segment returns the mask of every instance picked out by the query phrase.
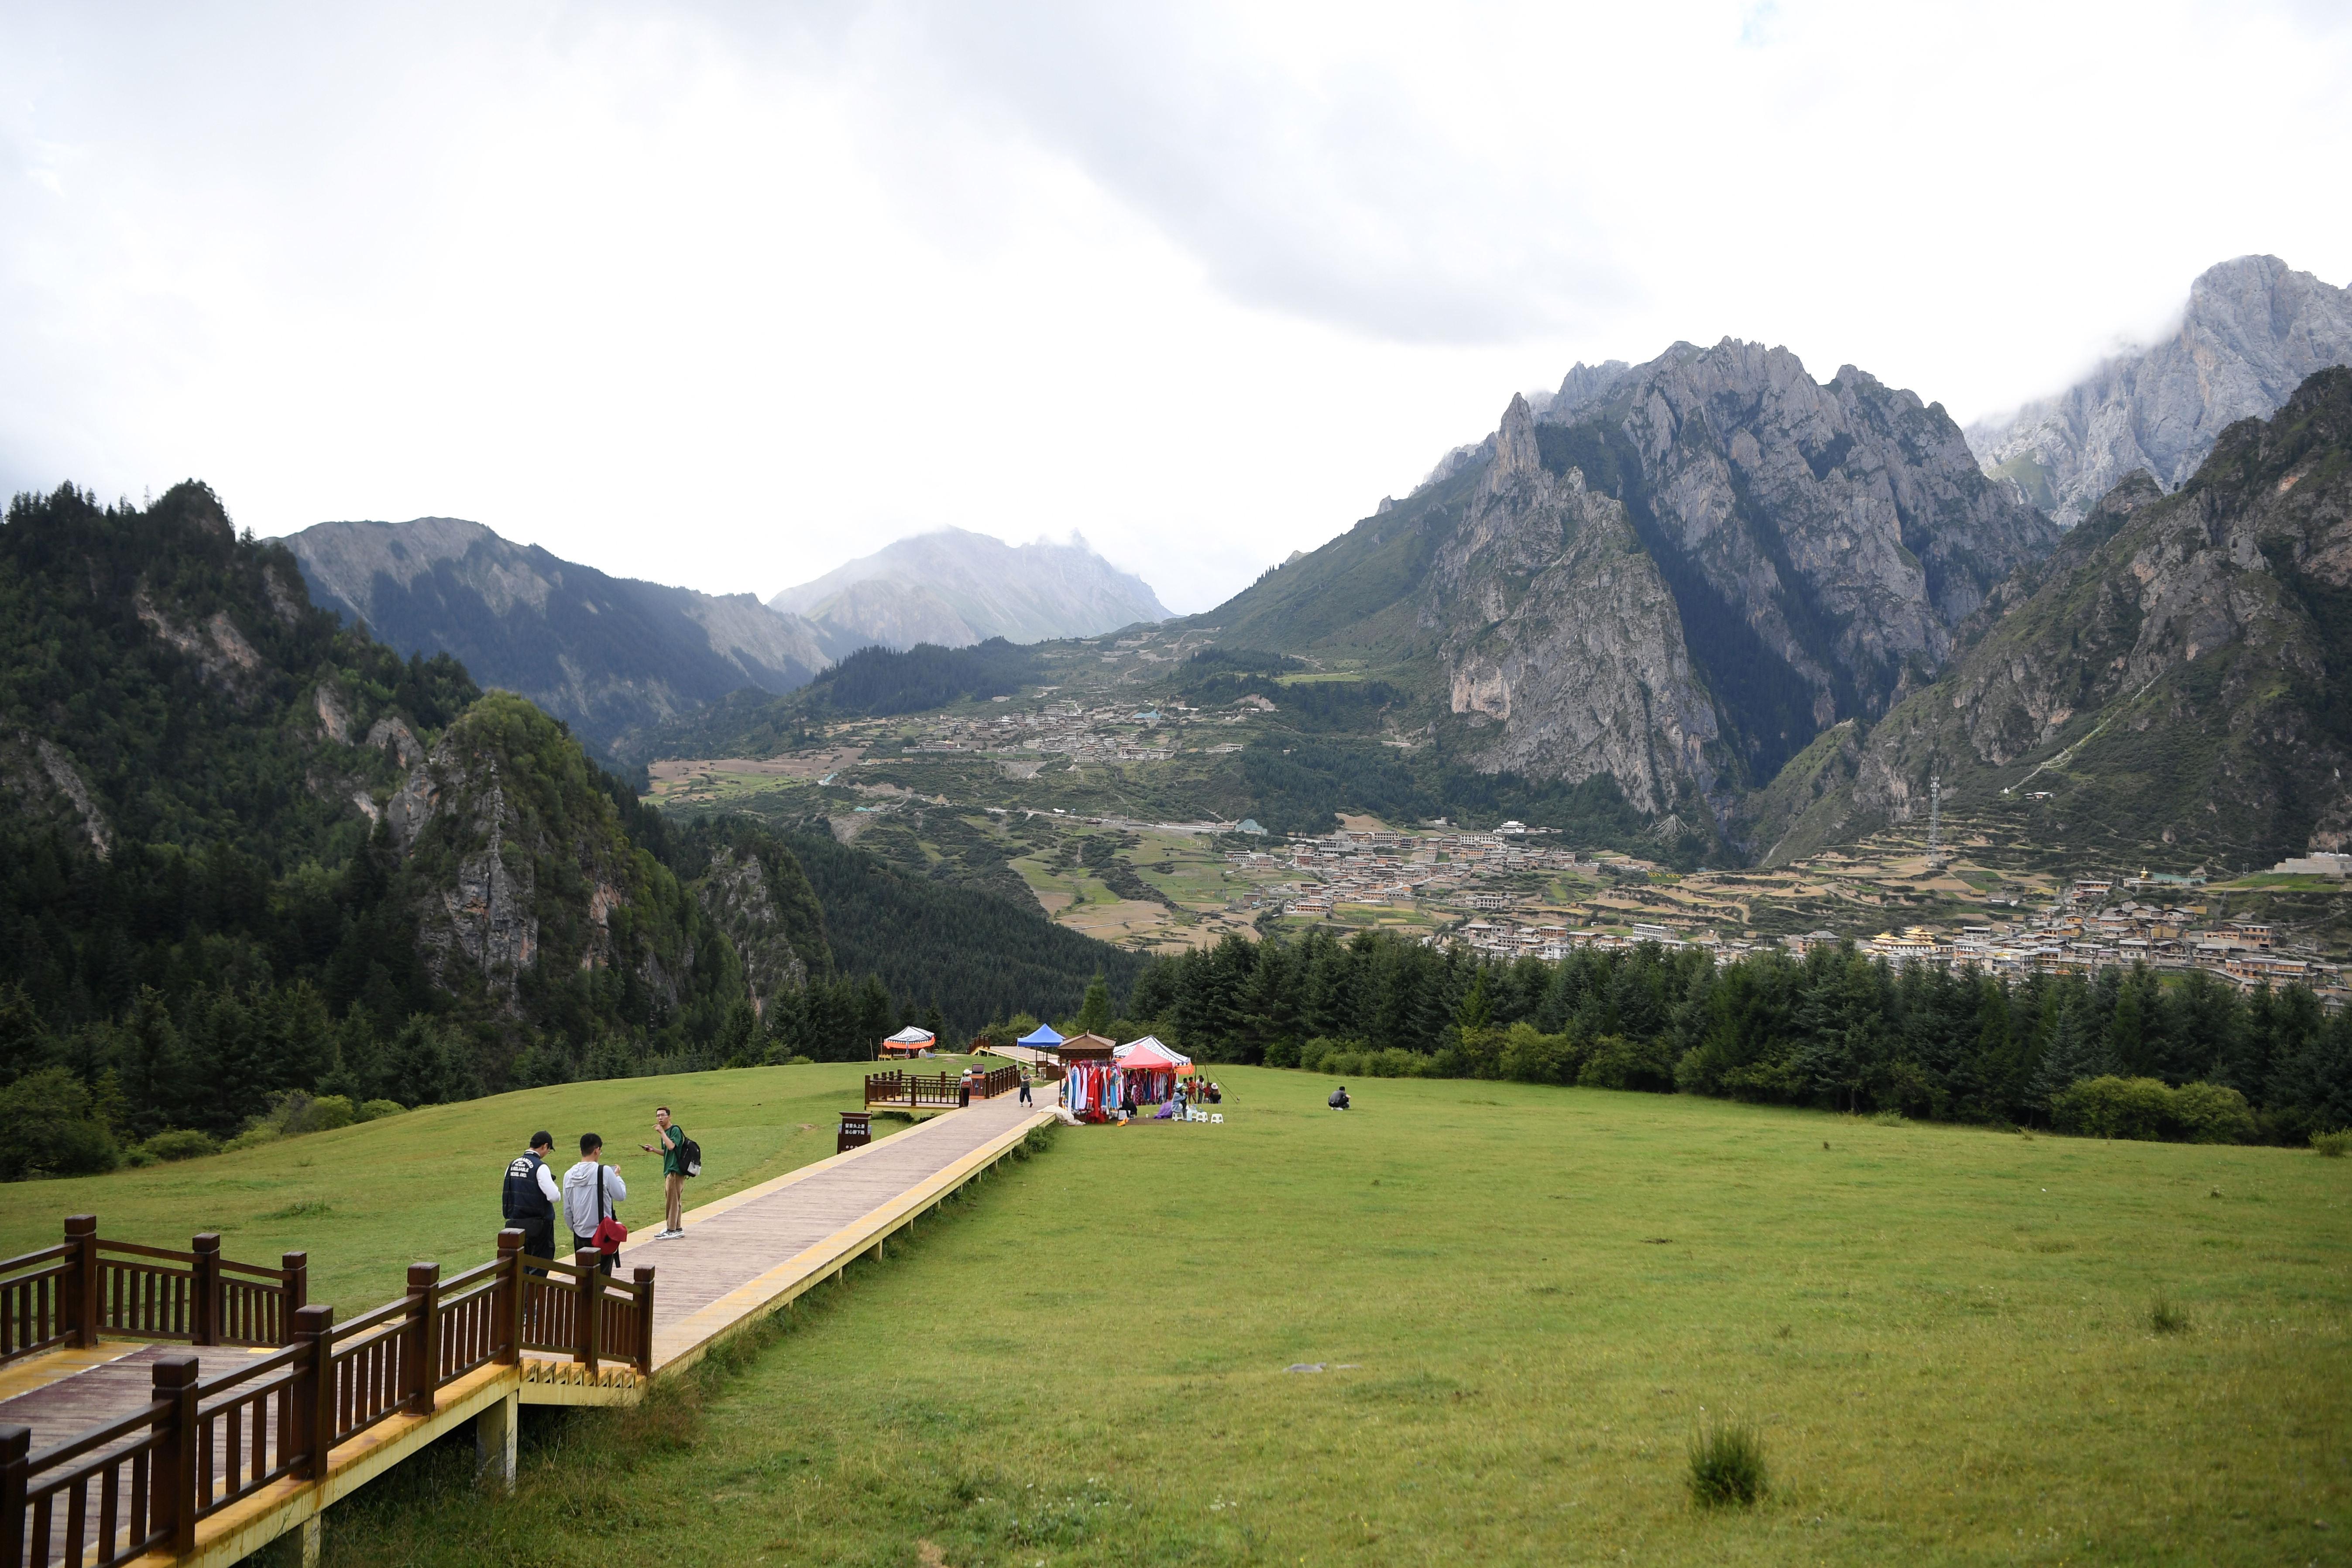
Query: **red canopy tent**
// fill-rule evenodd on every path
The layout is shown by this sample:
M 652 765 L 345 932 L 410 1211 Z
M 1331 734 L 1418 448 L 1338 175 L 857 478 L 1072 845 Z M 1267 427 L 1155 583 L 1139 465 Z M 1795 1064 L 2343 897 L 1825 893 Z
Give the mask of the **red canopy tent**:
M 1125 1070 L 1166 1072 L 1177 1076 L 1190 1076 L 1194 1070 L 1192 1059 L 1168 1047 L 1154 1037 L 1149 1036 L 1118 1047 L 1113 1054 L 1113 1059 Z

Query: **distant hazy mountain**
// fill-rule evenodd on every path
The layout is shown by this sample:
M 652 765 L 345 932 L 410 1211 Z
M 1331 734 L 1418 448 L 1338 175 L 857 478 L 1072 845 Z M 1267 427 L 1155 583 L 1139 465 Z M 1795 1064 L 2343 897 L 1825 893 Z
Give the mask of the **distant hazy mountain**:
M 461 660 L 480 685 L 516 690 L 563 720 L 601 751 L 630 730 L 665 721 L 748 686 L 780 693 L 802 686 L 828 661 L 814 628 L 795 616 L 772 612 L 748 594 L 722 597 L 607 574 L 505 540 L 480 523 L 427 517 L 403 523 L 345 521 L 321 523 L 288 538 L 316 603 L 366 624 L 376 638 L 404 651 L 448 652 Z
M 2242 417 L 2267 418 L 2315 370 L 2352 362 L 2352 289 L 2336 288 L 2271 256 L 2246 256 L 2214 266 L 2194 282 L 2178 331 L 2152 347 L 2109 359 L 2068 392 L 2030 404 L 2007 419 L 1979 422 L 1966 432 L 1970 447 L 1988 473 L 2014 480 L 2031 501 L 2064 526 L 2076 523 L 2116 484 L 2137 468 L 2149 470 L 2168 491 L 2192 476 L 2224 427 Z
M 921 642 L 961 647 L 998 636 L 1018 644 L 1097 634 L 1140 622 L 1163 621 L 1170 614 L 1142 580 L 1114 567 L 1075 535 L 1067 545 L 1042 542 L 1015 547 L 963 530 L 947 529 L 894 542 L 876 553 L 773 596 L 770 608 L 807 617 L 835 657 L 874 643 L 904 649 Z

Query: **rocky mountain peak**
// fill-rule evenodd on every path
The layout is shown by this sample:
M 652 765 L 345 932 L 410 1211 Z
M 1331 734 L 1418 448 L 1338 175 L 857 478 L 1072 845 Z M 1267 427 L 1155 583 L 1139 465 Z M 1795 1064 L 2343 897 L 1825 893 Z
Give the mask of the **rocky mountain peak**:
M 1498 491 L 1510 484 L 1542 475 L 1543 466 L 1535 427 L 1535 415 L 1524 395 L 1515 394 L 1502 418 L 1497 433 L 1495 457 L 1488 477 L 1489 489 Z
M 2192 282 L 2179 326 L 2158 343 L 2109 358 L 2067 391 L 1969 428 L 1969 443 L 1988 472 L 2015 484 L 2025 498 L 2070 527 L 2131 470 L 2145 468 L 2168 489 L 2178 488 L 2196 470 L 2222 430 L 2239 419 L 2268 417 L 2311 374 L 2352 361 L 2352 289 L 2337 289 L 2273 256 L 2251 254 L 2214 265 Z

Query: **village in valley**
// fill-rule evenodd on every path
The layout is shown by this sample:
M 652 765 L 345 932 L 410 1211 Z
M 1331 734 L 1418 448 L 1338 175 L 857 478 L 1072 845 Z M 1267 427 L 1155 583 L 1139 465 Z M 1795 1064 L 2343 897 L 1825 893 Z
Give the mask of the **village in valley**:
M 843 840 L 881 845 L 898 823 L 934 861 L 945 824 L 960 839 L 993 845 L 1055 921 L 1136 950 L 1171 952 L 1241 933 L 1328 925 L 1464 945 L 1490 955 L 1557 959 L 1580 947 L 1696 946 L 1727 958 L 1770 947 L 1801 955 L 1816 943 L 1849 941 L 1894 965 L 1964 963 L 1998 974 L 2086 973 L 2142 963 L 2161 973 L 2202 969 L 2242 987 L 2304 983 L 2330 1001 L 2345 998 L 2342 891 L 2352 858 L 2320 855 L 2239 877 L 2047 865 L 1957 817 L 1947 844 L 1896 834 L 1775 868 L 1673 869 L 1655 858 L 1573 842 L 1559 831 L 1510 820 L 1477 828 L 1439 819 L 1406 826 L 1355 816 L 1327 835 L 1283 837 L 1245 816 L 1155 814 L 1150 807 L 1199 804 L 1203 775 L 1191 766 L 1242 751 L 1265 714 L 1262 698 L 1205 710 L 1165 699 L 1115 704 L 1051 688 L 906 720 L 850 720 L 777 759 L 674 761 L 654 765 L 653 795 L 676 807 L 707 804 L 824 824 Z

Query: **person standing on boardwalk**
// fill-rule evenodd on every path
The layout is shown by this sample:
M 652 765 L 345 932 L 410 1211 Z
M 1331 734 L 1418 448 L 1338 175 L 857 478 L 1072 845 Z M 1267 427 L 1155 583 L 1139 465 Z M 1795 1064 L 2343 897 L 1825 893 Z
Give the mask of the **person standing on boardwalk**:
M 682 1238 L 682 1185 L 685 1175 L 685 1156 L 686 1134 L 673 1122 L 670 1109 L 663 1105 L 655 1111 L 658 1145 L 640 1144 L 646 1152 L 661 1154 L 665 1203 L 665 1224 L 656 1239 Z
M 601 1163 L 602 1139 L 596 1133 L 583 1133 L 580 1139 L 581 1161 L 568 1170 L 562 1183 L 563 1210 L 572 1236 L 574 1252 L 597 1248 L 596 1235 L 605 1215 L 615 1213 L 618 1203 L 626 1199 L 626 1187 L 617 1169 Z M 608 1275 L 614 1271 L 616 1252 L 602 1252 L 598 1267 Z
M 562 1199 L 548 1158 L 552 1149 L 552 1134 L 542 1130 L 532 1134 L 527 1152 L 512 1161 L 507 1170 L 502 1194 L 502 1211 L 506 1226 L 521 1230 L 525 1255 L 552 1259 L 555 1247 L 554 1218 Z M 544 1275 L 545 1270 L 534 1268 L 529 1272 Z
M 1020 1079 L 1019 1085 L 1019 1104 L 1025 1106 L 1033 1105 L 1031 1081 L 1024 1069 Z

